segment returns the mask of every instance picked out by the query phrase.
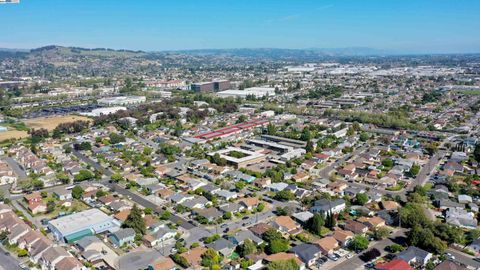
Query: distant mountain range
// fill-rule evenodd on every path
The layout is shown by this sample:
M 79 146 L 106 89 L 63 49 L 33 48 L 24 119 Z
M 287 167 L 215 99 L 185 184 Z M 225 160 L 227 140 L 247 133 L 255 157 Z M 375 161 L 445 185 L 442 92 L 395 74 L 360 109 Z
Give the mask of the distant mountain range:
M 245 57 L 271 57 L 276 58 L 280 57 L 284 58 L 297 57 L 302 58 L 315 56 L 316 57 L 334 57 L 377 56 L 412 55 L 413 54 L 428 54 L 426 53 L 410 52 L 394 50 L 388 50 L 365 47 L 328 48 L 285 49 L 279 48 L 243 48 L 221 49 L 202 49 L 180 50 L 154 51 L 128 50 L 120 50 L 105 48 L 91 48 L 69 47 L 51 45 L 29 50 L 27 49 L 0 48 L 0 52 L 17 53 L 34 53 L 50 51 L 65 53 L 97 55 L 103 55 L 120 54 L 135 55 L 139 54 L 143 55 L 148 54 L 176 54 L 199 55 L 227 55 Z
M 352 47 L 348 48 L 326 48 L 328 49 L 320 48 L 292 49 L 272 48 L 247 48 L 225 49 L 209 49 L 187 50 L 172 51 L 175 52 L 190 54 L 228 54 L 244 56 L 261 55 L 276 55 L 281 54 L 285 56 L 303 55 L 304 56 L 310 55 L 321 56 L 370 56 L 393 55 L 400 54 L 393 51 L 374 49 L 375 48 L 359 47 Z

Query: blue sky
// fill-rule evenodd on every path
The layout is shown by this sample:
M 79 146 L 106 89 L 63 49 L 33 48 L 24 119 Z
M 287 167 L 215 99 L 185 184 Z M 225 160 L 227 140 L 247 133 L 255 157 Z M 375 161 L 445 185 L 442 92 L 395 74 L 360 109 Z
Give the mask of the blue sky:
M 207 48 L 327 48 L 366 47 L 407 52 L 480 52 L 480 1 L 474 0 L 150 0 L 20 0 L 20 4 L 0 4 L 0 47 L 13 48 L 33 48 L 52 44 L 85 47 L 99 47 L 152 50 L 202 49 Z

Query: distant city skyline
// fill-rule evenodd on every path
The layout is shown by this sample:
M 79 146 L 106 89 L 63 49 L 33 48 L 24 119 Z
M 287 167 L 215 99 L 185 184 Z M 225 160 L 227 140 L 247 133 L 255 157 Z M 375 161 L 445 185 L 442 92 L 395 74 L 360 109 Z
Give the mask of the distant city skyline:
M 401 53 L 480 53 L 480 1 L 456 0 L 370 0 L 366 1 L 346 0 L 298 0 L 294 1 L 280 0 L 226 0 L 138 1 L 88 0 L 76 1 L 44 0 L 40 1 L 23 0 L 17 5 L 0 5 L 0 48 L 28 49 L 50 45 L 154 51 L 200 49 L 269 48 L 303 49 L 310 48 L 370 48 Z

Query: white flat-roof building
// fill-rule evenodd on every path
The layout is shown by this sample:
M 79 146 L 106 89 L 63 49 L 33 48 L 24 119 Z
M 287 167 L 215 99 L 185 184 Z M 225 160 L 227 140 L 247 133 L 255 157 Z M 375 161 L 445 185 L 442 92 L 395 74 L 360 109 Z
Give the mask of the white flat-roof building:
M 250 87 L 252 88 L 247 88 L 243 90 L 227 90 L 219 92 L 216 94 L 220 97 L 238 97 L 245 98 L 248 96 L 255 96 L 256 98 L 260 98 L 266 96 L 275 96 L 275 88 L 271 87 Z
M 113 232 L 119 229 L 119 224 L 114 219 L 98 209 L 94 208 L 62 217 L 49 221 L 48 227 L 58 241 L 63 241 L 69 243 L 74 242 L 86 236 L 93 235 L 107 231 Z
M 117 96 L 115 97 L 110 97 L 102 98 L 98 100 L 98 104 L 110 106 L 121 106 L 138 104 L 143 103 L 147 100 L 145 96 Z
M 91 112 L 83 113 L 82 114 L 82 115 L 91 116 L 95 117 L 103 115 L 107 115 L 115 113 L 121 110 L 127 110 L 127 108 L 122 106 L 117 106 L 113 107 L 109 107 L 93 109 Z

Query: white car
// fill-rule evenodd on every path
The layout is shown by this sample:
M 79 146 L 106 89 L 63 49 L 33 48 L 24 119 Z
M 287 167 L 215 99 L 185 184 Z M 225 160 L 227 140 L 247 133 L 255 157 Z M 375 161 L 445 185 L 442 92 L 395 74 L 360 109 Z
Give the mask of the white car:
M 354 255 L 350 253 L 346 255 L 346 259 L 351 259 L 353 256 Z

